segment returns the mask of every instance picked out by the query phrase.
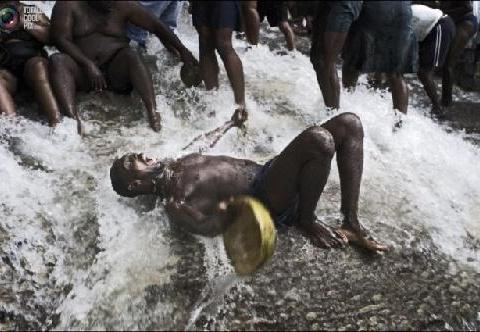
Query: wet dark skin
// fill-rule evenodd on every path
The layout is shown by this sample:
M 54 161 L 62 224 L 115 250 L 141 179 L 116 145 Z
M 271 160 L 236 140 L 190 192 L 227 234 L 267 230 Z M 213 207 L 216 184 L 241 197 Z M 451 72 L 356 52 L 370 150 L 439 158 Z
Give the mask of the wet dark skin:
M 322 247 L 338 247 L 352 241 L 371 251 L 383 251 L 388 247 L 366 238 L 366 232 L 359 222 L 357 214 L 360 185 L 363 167 L 363 129 L 359 118 L 351 113 L 343 113 L 322 125 L 308 128 L 295 138 L 277 157 L 266 175 L 264 190 L 270 202 L 273 214 L 284 211 L 295 196 L 299 194 L 299 207 L 297 225 L 312 241 L 316 245 Z M 140 154 L 130 154 L 121 158 L 118 168 L 122 185 L 127 188 L 129 196 L 144 195 L 157 195 L 166 200 L 165 209 L 172 222 L 193 233 L 208 236 L 214 236 L 223 233 L 232 219 L 232 212 L 228 207 L 228 202 L 235 196 L 248 194 L 255 176 L 262 166 L 252 161 L 224 156 L 212 156 L 197 154 L 190 154 L 174 161 L 157 161 Z M 341 210 L 345 218 L 341 227 L 333 229 L 319 222 L 315 215 L 316 206 L 329 176 L 331 161 L 336 152 L 341 188 Z M 166 165 L 171 171 L 169 176 L 158 177 L 159 172 Z
M 87 91 L 93 90 L 98 92 L 108 88 L 117 92 L 122 92 L 131 85 L 140 96 L 146 108 L 152 130 L 159 131 L 161 127 L 160 115 L 156 110 L 155 95 L 151 75 L 137 53 L 128 46 L 129 42 L 125 32 L 125 24 L 129 22 L 155 34 L 168 49 L 175 50 L 183 62 L 192 65 L 198 63 L 191 53 L 169 29 L 158 19 L 135 1 L 57 1 L 53 9 L 52 16 L 52 35 L 57 47 L 63 53 L 52 55 L 51 60 L 51 73 L 52 85 L 61 108 L 66 114 L 79 120 L 79 115 L 75 103 L 75 94 L 76 90 Z
M 60 120 L 60 111 L 49 82 L 48 63 L 47 59 L 39 55 L 31 58 L 27 61 L 24 68 L 23 77 L 16 77 L 7 69 L 0 68 L 0 114 L 16 115 L 16 109 L 13 97 L 17 91 L 19 79 L 24 79 L 28 87 L 32 89 L 36 100 L 39 104 L 41 110 L 47 116 L 50 127 L 56 126 Z M 30 22 L 31 27 L 26 31 L 39 42 L 46 45 L 50 45 L 50 23 L 48 19 L 44 14 L 36 15 L 37 21 Z M 0 6 L 11 5 L 16 7 L 19 14 L 24 12 L 24 5 L 17 1 L 1 1 Z M 19 15 L 19 23 L 16 29 L 24 30 L 24 15 Z M 4 42 L 5 32 L 0 32 L 0 45 Z M 14 43 L 19 42 L 19 39 L 11 38 L 4 43 Z

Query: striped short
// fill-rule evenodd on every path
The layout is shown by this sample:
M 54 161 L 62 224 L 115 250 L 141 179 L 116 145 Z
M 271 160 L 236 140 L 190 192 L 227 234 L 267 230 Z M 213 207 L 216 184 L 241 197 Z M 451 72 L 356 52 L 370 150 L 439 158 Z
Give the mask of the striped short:
M 455 35 L 455 25 L 452 19 L 448 16 L 443 16 L 432 29 L 423 41 L 419 43 L 419 67 L 423 69 L 430 69 L 442 67 L 446 60 L 450 45 Z

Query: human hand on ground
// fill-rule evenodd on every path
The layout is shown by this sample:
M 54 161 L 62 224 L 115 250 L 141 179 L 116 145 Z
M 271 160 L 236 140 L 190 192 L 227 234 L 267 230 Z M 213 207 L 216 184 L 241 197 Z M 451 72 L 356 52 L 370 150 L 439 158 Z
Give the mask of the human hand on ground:
M 85 68 L 86 74 L 90 82 L 91 86 L 91 87 L 94 91 L 99 92 L 106 88 L 107 86 L 106 81 L 102 73 L 95 63 L 91 61 L 90 61 Z
M 248 117 L 248 112 L 244 109 L 246 108 L 237 108 L 231 118 L 232 123 L 233 122 L 235 127 L 242 127 L 245 122 L 247 121 Z
M 160 113 L 155 111 L 153 112 L 148 114 L 149 118 L 150 125 L 152 129 L 156 132 L 159 132 L 161 129 L 161 120 Z

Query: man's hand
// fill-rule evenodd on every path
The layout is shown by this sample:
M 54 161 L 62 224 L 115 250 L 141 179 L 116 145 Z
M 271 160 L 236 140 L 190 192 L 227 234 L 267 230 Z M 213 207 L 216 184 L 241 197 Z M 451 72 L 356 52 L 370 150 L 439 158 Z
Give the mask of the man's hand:
M 192 54 L 189 50 L 185 48 L 185 49 L 181 54 L 181 60 L 187 65 L 195 66 L 199 66 L 199 62 L 198 61 Z
M 107 87 L 107 85 L 104 77 L 102 73 L 95 63 L 91 61 L 85 66 L 85 70 L 88 78 L 91 84 L 91 88 L 95 91 L 97 92 L 101 91 Z
M 161 129 L 161 120 L 160 113 L 155 111 L 153 112 L 148 114 L 149 118 L 150 125 L 153 130 L 157 132 L 159 132 Z
M 248 117 L 248 112 L 244 109 L 246 108 L 237 108 L 231 118 L 232 123 L 233 122 L 235 127 L 242 127 L 243 124 L 247 121 Z
M 311 223 L 306 225 L 300 225 L 304 232 L 305 231 L 312 241 L 314 245 L 325 248 L 340 247 L 346 245 L 348 241 L 347 237 L 341 233 L 337 232 L 326 226 L 320 223 L 316 222 Z

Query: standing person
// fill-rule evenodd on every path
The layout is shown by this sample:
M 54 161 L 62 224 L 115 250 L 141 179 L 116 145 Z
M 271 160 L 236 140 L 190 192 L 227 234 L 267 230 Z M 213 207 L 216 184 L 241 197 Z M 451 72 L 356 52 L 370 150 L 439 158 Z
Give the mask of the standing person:
M 40 108 L 47 117 L 50 126 L 54 128 L 60 120 L 60 112 L 49 82 L 48 63 L 47 53 L 43 50 L 44 45 L 50 44 L 50 23 L 47 17 L 42 13 L 38 7 L 25 5 L 18 1 L 0 1 L 0 9 L 4 11 L 10 11 L 11 25 L 6 26 L 2 25 L 0 31 L 0 114 L 15 115 L 16 111 L 13 97 L 20 87 L 24 84 L 33 90 L 36 101 L 40 104 Z M 30 27 L 26 28 L 24 21 L 25 7 L 30 7 L 36 14 L 37 20 L 29 23 Z
M 312 33 L 312 44 L 310 54 L 310 60 L 316 73 L 318 83 L 323 96 L 325 105 L 329 108 L 339 108 L 340 100 L 340 83 L 338 77 L 336 66 L 336 62 L 343 48 L 352 22 L 357 19 L 360 14 L 362 3 L 361 1 L 326 1 L 322 2 L 317 2 L 313 12 Z
M 244 12 L 251 8 L 255 8 L 257 12 L 258 22 L 261 23 L 266 17 L 271 27 L 278 27 L 285 37 L 287 45 L 287 49 L 291 51 L 295 49 L 294 33 L 288 22 L 288 9 L 286 1 L 281 1 L 261 0 L 259 1 L 248 1 L 248 3 L 256 3 L 251 5 L 247 4 L 248 9 L 244 8 Z M 255 30 L 255 36 L 250 42 L 255 45 L 258 43 L 259 28 L 261 27 L 257 24 L 255 28 L 249 28 L 250 21 L 245 18 L 245 31 Z
M 356 84 L 359 73 L 386 73 L 392 93 L 393 108 L 405 114 L 408 108 L 408 90 L 407 85 L 403 78 L 403 73 L 417 73 L 418 48 L 412 25 L 411 1 L 367 1 L 363 3 L 361 14 L 358 19 L 351 28 L 344 52 L 344 58 L 342 78 L 344 87 L 353 88 Z
M 182 1 L 174 1 L 159 0 L 155 1 L 138 1 L 146 10 L 150 12 L 167 26 L 172 32 L 177 26 L 177 21 Z M 132 40 L 136 41 L 140 47 L 145 48 L 148 35 L 148 31 L 131 24 L 127 24 L 127 36 Z
M 468 42 L 478 30 L 478 22 L 476 17 L 473 12 L 473 8 L 472 1 L 440 1 L 440 8 L 443 12 L 451 17 L 455 23 L 456 27 L 456 33 L 451 45 L 446 64 L 444 67 L 442 79 L 442 104 L 445 106 L 450 106 L 452 102 L 452 92 L 454 80 L 454 67 L 461 53 L 464 49 Z
M 156 110 L 156 102 L 151 75 L 137 52 L 131 48 L 125 30 L 126 23 L 131 23 L 153 33 L 161 40 L 163 44 L 175 49 L 184 63 L 193 64 L 197 62 L 191 53 L 171 31 L 164 24 L 135 1 L 58 1 L 54 6 L 52 16 L 52 35 L 58 49 L 62 52 L 51 56 L 51 78 L 52 86 L 61 108 L 67 115 L 80 119 L 75 102 L 76 90 L 100 92 L 104 89 L 110 89 L 121 94 L 130 94 L 133 88 L 138 92 L 146 108 L 151 128 L 156 131 L 161 130 L 161 122 L 160 115 Z
M 218 82 L 219 68 L 215 52 L 217 50 L 223 62 L 233 91 L 236 105 L 236 109 L 241 111 L 243 122 L 247 117 L 245 102 L 245 87 L 242 63 L 239 57 L 232 46 L 232 34 L 233 30 L 240 31 L 241 27 L 241 6 L 240 1 L 193 1 L 192 6 L 192 14 L 193 24 L 198 31 L 199 37 L 200 68 L 202 77 L 208 90 L 218 87 Z
M 413 17 L 412 21 L 414 30 L 419 44 L 419 64 L 418 77 L 422 83 L 426 92 L 432 103 L 432 111 L 436 116 L 441 116 L 443 112 L 441 103 L 436 90 L 436 85 L 433 78 L 434 70 L 439 68 L 443 68 L 452 41 L 455 35 L 455 25 L 452 19 L 448 15 L 444 15 L 441 10 L 428 7 L 424 5 L 412 5 L 412 11 Z

